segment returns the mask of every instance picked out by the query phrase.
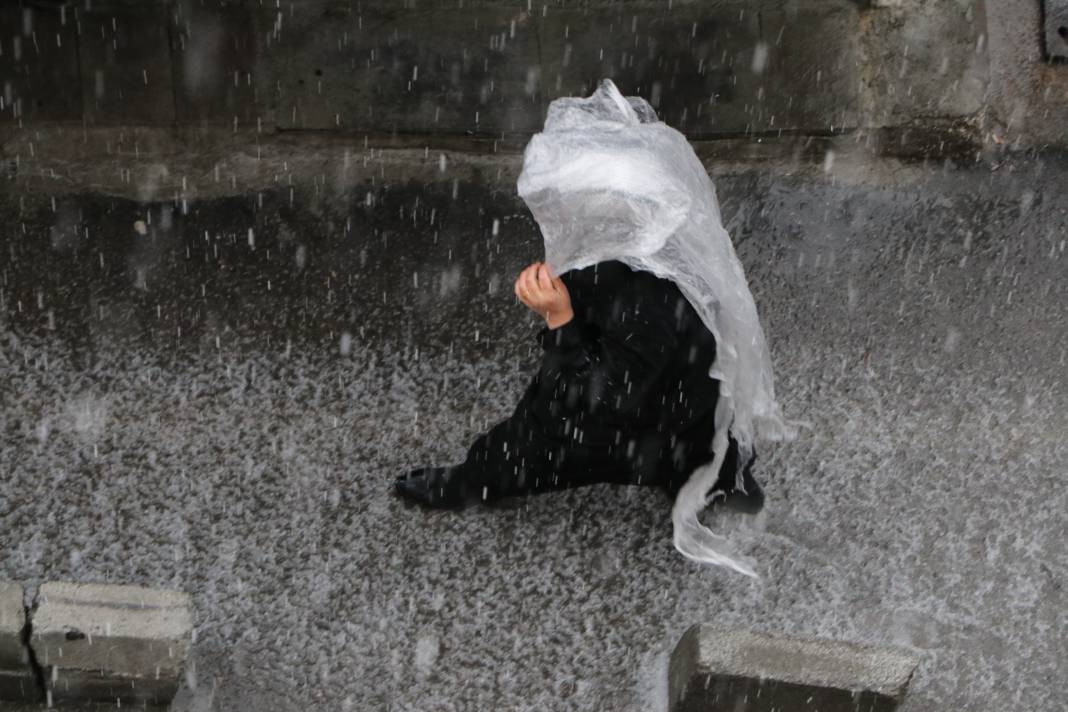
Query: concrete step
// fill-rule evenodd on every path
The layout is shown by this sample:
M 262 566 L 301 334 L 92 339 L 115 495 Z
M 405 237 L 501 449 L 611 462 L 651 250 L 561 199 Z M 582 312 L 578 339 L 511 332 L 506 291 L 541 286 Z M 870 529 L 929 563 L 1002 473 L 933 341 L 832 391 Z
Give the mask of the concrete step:
M 52 702 L 67 700 L 91 700 L 165 704 L 174 696 L 191 643 L 192 608 L 190 595 L 181 592 L 129 586 L 89 584 L 45 583 L 40 587 L 32 620 L 31 646 L 45 673 L 46 686 Z
M 670 712 L 715 712 L 720 711 L 771 712 L 787 710 L 794 712 L 889 712 L 897 707 L 919 662 L 918 656 L 905 650 L 825 639 L 794 636 L 777 636 L 696 624 L 684 634 L 671 657 L 669 672 Z

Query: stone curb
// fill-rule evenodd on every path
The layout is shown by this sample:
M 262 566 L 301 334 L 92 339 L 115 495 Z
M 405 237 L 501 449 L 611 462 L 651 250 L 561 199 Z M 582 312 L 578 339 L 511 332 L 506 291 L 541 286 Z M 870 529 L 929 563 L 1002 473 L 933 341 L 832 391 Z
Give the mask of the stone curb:
M 93 584 L 45 583 L 38 589 L 33 610 L 26 612 L 22 586 L 0 582 L 0 700 L 36 701 L 44 697 L 49 705 L 63 701 L 100 702 L 112 705 L 135 704 L 167 705 L 176 693 L 192 640 L 192 603 L 190 595 L 176 591 L 127 586 Z
M 182 592 L 114 585 L 46 583 L 39 588 L 36 606 L 32 615 L 30 644 L 45 674 L 47 690 L 51 701 L 78 700 L 116 701 L 161 704 L 169 702 L 177 690 L 181 672 L 191 644 L 192 624 L 191 596 Z
M 669 669 L 669 712 L 710 712 L 716 710 L 823 712 L 890 712 L 900 703 L 920 658 L 909 651 L 824 639 L 793 636 L 775 636 L 698 624 L 692 627 L 683 635 L 672 654 Z

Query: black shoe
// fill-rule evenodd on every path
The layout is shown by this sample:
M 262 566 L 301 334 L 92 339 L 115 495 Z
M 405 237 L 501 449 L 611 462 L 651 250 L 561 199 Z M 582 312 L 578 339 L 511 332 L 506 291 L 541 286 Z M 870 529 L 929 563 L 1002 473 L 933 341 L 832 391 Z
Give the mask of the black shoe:
M 414 470 L 396 479 L 393 484 L 394 493 L 408 500 L 413 501 L 428 507 L 444 509 L 457 509 L 466 506 L 472 499 L 468 494 L 465 484 L 460 478 L 455 476 L 455 467 L 426 467 Z

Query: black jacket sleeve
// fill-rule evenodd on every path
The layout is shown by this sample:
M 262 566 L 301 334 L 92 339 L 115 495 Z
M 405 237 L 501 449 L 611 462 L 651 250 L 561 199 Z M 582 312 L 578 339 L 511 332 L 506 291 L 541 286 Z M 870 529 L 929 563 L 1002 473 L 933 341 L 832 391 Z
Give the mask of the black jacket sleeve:
M 662 293 L 640 289 L 623 289 L 618 291 L 607 313 L 594 313 L 592 321 L 577 315 L 566 324 L 554 330 L 543 327 L 538 336 L 545 353 L 540 373 L 541 386 L 545 395 L 556 400 L 553 408 L 557 415 L 568 415 L 582 409 L 619 420 L 652 419 L 654 403 L 646 405 L 648 394 L 679 347 L 679 336 L 675 329 L 674 300 L 664 298 Z
M 554 330 L 545 325 L 538 333 L 538 340 L 544 352 L 543 370 L 556 374 L 563 372 L 578 373 L 588 368 L 597 337 L 597 329 L 577 314 L 570 321 Z

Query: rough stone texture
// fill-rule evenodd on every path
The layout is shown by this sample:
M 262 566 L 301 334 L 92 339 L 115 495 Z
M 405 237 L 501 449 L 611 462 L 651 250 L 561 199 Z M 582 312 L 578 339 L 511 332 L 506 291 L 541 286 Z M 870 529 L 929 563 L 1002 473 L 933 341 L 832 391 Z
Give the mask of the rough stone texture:
M 986 79 L 983 2 L 870 4 L 843 0 L 811 2 L 591 2 L 576 6 L 471 0 L 465 4 L 291 0 L 288 4 L 185 0 L 168 2 L 99 1 L 89 6 L 25 10 L 42 29 L 71 16 L 59 29 L 81 28 L 81 35 L 63 44 L 65 61 L 14 62 L 7 73 L 29 77 L 45 67 L 54 78 L 22 90 L 28 98 L 51 105 L 65 92 L 78 101 L 56 113 L 26 114 L 31 119 L 78 118 L 81 105 L 88 124 L 254 125 L 263 128 L 496 135 L 536 131 L 549 101 L 560 95 L 586 94 L 600 77 L 613 77 L 625 91 L 648 97 L 666 120 L 695 136 L 790 131 L 821 133 L 855 127 L 973 116 L 981 106 Z M 20 9 L 8 9 L 12 25 L 25 24 Z M 0 58 L 12 63 L 13 51 Z
M 1043 0 L 1043 30 L 1046 54 L 1051 58 L 1063 61 L 1068 60 L 1068 2 L 1064 0 Z
M 917 0 L 904 0 L 892 6 L 873 8 L 862 13 L 860 40 L 864 54 L 862 74 L 864 83 L 865 125 L 875 127 L 929 122 L 949 118 L 978 118 L 986 96 L 989 73 L 987 45 L 987 20 L 984 0 L 966 0 L 962 2 L 934 3 Z
M 326 0 L 305 0 L 291 4 L 289 13 L 265 6 L 260 12 L 260 25 L 276 29 L 260 36 L 261 89 L 274 124 L 282 128 L 347 129 L 412 132 L 528 133 L 539 129 L 549 100 L 561 95 L 587 95 L 601 77 L 612 77 L 624 92 L 647 96 L 667 121 L 695 135 L 805 129 L 820 131 L 856 125 L 858 60 L 856 4 L 843 0 L 786 8 L 778 2 L 681 3 L 672 9 L 661 3 L 594 3 L 572 8 L 543 5 L 529 12 L 508 3 L 470 3 L 461 11 L 451 6 L 418 5 L 405 8 L 393 2 L 352 3 Z M 435 28 L 433 41 L 427 40 L 426 27 Z M 812 43 L 813 34 L 826 40 Z
M 22 638 L 25 625 L 25 614 L 22 585 L 12 583 L 0 582 L 0 670 L 14 670 L 26 666 L 28 662 L 24 644 Z
M 36 677 L 31 667 L 23 638 L 26 621 L 22 586 L 14 583 L 0 582 L 0 700 L 35 700 L 41 695 Z
M 1004 0 L 990 3 L 987 9 L 988 19 L 990 70 L 989 92 L 985 103 L 990 114 L 989 121 L 993 141 L 1016 149 L 1048 145 L 1068 146 L 1068 63 L 1050 63 L 1043 54 L 1041 4 L 1033 0 Z
M 77 12 L 81 29 L 78 39 L 80 75 L 85 121 L 89 124 L 173 124 L 176 118 L 174 86 L 167 7 L 166 3 L 129 0 L 94 0 L 87 9 L 79 7 Z
M 1055 17 L 1045 38 L 1040 4 L 1032 0 L 925 2 L 919 0 L 786 2 L 777 0 L 714 2 L 588 2 L 580 6 L 475 0 L 463 3 L 321 0 L 267 2 L 98 0 L 91 4 L 4 4 L 0 18 L 16 32 L 0 41 L 1 125 L 84 121 L 90 125 L 212 126 L 328 130 L 388 135 L 515 137 L 536 130 L 552 97 L 587 93 L 599 77 L 612 76 L 625 91 L 650 98 L 666 120 L 695 138 L 797 132 L 817 135 L 860 127 L 916 130 L 952 142 L 966 127 L 972 141 L 1013 148 L 1068 144 L 1068 62 L 1049 62 L 1044 50 L 1063 41 Z
M 17 670 L 0 669 L 0 709 L 8 710 L 10 704 L 17 701 L 36 702 L 41 699 L 41 692 L 37 678 L 34 672 L 29 667 Z
M 19 122 L 62 121 L 81 119 L 82 101 L 78 62 L 78 40 L 73 12 L 69 7 L 65 10 L 43 4 L 3 3 L 0 7 L 0 90 L 0 124 L 15 124 Z
M 256 16 L 249 8 L 249 3 L 228 0 L 176 0 L 170 14 L 176 109 L 178 122 L 191 125 L 255 126 L 261 112 L 256 104 Z
M 327 133 L 296 137 L 287 133 L 259 136 L 253 131 L 234 132 L 217 129 L 172 131 L 154 128 L 90 129 L 55 127 L 45 129 L 0 131 L 0 142 L 9 150 L 11 188 L 28 193 L 76 192 L 90 190 L 98 194 L 147 201 L 229 198 L 235 194 L 275 190 L 291 175 L 316 175 L 320 190 L 339 199 L 349 190 L 366 190 L 385 175 L 391 182 L 460 183 L 480 182 L 512 192 L 520 167 L 523 142 L 464 137 L 376 136 L 374 142 L 354 142 L 348 137 Z M 706 165 L 788 161 L 810 166 L 824 164 L 829 151 L 843 161 L 858 153 L 870 159 L 879 143 L 850 135 L 821 137 L 795 136 L 706 140 L 692 143 Z M 926 147 L 933 158 L 943 159 L 948 155 L 936 142 Z M 951 154 L 974 161 L 974 146 L 967 143 L 967 152 Z M 922 146 L 911 139 L 907 145 L 911 153 Z M 187 147 L 195 143 L 201 150 L 188 152 Z M 886 148 L 901 150 L 901 143 Z
M 90 584 L 44 583 L 39 589 L 33 614 L 31 644 L 38 662 L 42 666 L 53 700 L 73 699 L 126 700 L 165 703 L 173 697 L 191 644 L 192 616 L 190 595 L 181 592 L 129 586 Z
M 897 707 L 920 660 L 918 655 L 903 650 L 854 644 L 840 641 L 792 636 L 776 636 L 696 624 L 684 634 L 672 654 L 669 669 L 669 709 L 673 712 L 709 712 L 744 709 L 748 712 L 772 712 L 776 710 L 835 712 L 854 712 L 858 710 L 889 712 Z
M 396 3 L 389 0 L 374 0 L 357 5 L 343 0 L 298 0 L 281 9 L 266 5 L 259 7 L 259 92 L 267 109 L 267 120 L 280 128 L 327 129 L 356 129 L 407 132 L 530 132 L 538 129 L 544 116 L 545 98 L 527 71 L 537 72 L 540 60 L 534 24 L 518 3 L 471 4 L 462 9 L 453 5 Z
M 114 708 L 119 704 L 139 703 L 153 707 L 166 708 L 175 697 L 180 680 L 177 676 L 161 672 L 160 676 L 150 675 L 129 676 L 116 674 L 107 670 L 85 670 L 66 668 L 48 668 L 46 673 L 47 699 L 66 708 L 80 706 L 92 710 L 98 710 L 101 705 Z
M 693 136 L 808 130 L 817 133 L 857 126 L 860 58 L 857 5 L 847 0 L 823 2 L 792 4 L 773 1 L 708 3 L 593 3 L 579 7 L 552 8 L 543 15 L 536 13 L 541 47 L 541 80 L 550 96 L 590 94 L 600 77 L 612 77 L 624 92 L 648 98 L 664 120 Z
M 1064 378 L 1068 301 L 1065 282 L 1068 157 L 1052 154 L 995 164 L 865 162 L 840 151 L 833 162 L 767 162 L 739 167 L 712 162 L 724 214 L 764 319 L 785 411 L 814 424 L 796 443 L 765 445 L 756 470 L 768 493 L 766 518 L 749 523 L 709 512 L 709 525 L 730 532 L 759 563 L 759 582 L 695 566 L 671 549 L 670 502 L 657 492 L 605 486 L 546 495 L 514 506 L 442 514 L 407 509 L 387 494 L 391 477 L 409 467 L 457 461 L 477 431 L 510 413 L 537 363 L 536 322 L 513 297 L 510 279 L 541 252 L 535 227 L 513 192 L 518 156 L 453 157 L 442 174 L 434 151 L 406 151 L 408 163 L 358 145 L 307 152 L 265 144 L 256 186 L 236 197 L 175 200 L 181 182 L 154 201 L 110 197 L 71 181 L 55 196 L 24 189 L 21 177 L 0 195 L 0 295 L 0 376 L 19 387 L 0 387 L 0 468 L 19 505 L 0 504 L 0 570 L 15 579 L 136 581 L 195 593 L 198 627 L 183 710 L 452 710 L 456 709 L 661 711 L 666 708 L 667 656 L 692 621 L 908 647 L 924 658 L 901 709 L 906 712 L 1057 710 L 1061 705 L 1068 603 L 1067 383 Z M 256 166 L 256 151 L 201 155 L 207 169 L 188 182 L 216 186 L 210 164 Z

